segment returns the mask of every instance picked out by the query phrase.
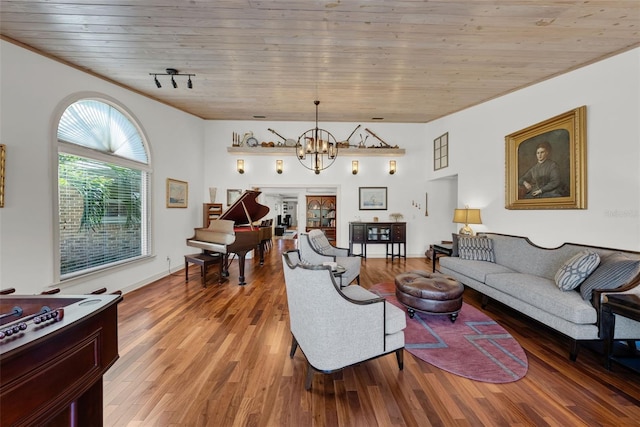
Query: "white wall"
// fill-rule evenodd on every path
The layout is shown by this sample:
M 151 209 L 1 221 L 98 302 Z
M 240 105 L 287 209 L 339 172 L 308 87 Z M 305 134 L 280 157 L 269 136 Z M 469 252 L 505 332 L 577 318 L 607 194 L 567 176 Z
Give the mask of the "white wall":
M 432 139 L 449 130 L 450 167 L 428 175 L 431 179 L 453 174 L 458 174 L 458 207 L 468 206 L 482 209 L 483 226 L 472 226 L 476 230 L 486 230 L 528 236 L 536 243 L 547 247 L 572 242 L 636 250 L 640 248 L 640 49 L 636 49 L 444 118 L 426 125 L 426 132 Z M 505 210 L 505 136 L 583 105 L 587 105 L 587 210 Z
M 0 210 L 0 288 L 15 287 L 20 293 L 35 294 L 58 284 L 54 283 L 53 260 L 53 220 L 52 201 L 55 182 L 55 130 L 54 115 L 64 99 L 79 93 L 103 94 L 123 105 L 138 119 L 150 141 L 151 157 L 155 170 L 152 179 L 154 242 L 153 246 L 158 256 L 147 261 L 134 264 L 66 286 L 64 293 L 80 293 L 106 287 L 111 291 L 136 286 L 165 275 L 168 270 L 167 256 L 171 257 L 171 267 L 183 266 L 186 238 L 193 234 L 193 227 L 201 222 L 201 206 L 203 190 L 203 127 L 201 119 L 189 115 L 1 40 L 0 53 L 2 60 L 0 66 L 0 142 L 7 145 L 5 198 L 5 207 Z M 165 184 L 167 176 L 189 182 L 189 209 L 166 209 L 165 204 Z
M 53 285 L 53 213 L 55 113 L 65 99 L 79 93 L 101 93 L 124 105 L 140 122 L 150 142 L 153 165 L 153 222 L 155 259 L 133 264 L 65 286 L 64 293 L 81 293 L 105 286 L 110 290 L 135 288 L 167 274 L 167 255 L 174 269 L 182 267 L 183 255 L 193 250 L 184 244 L 201 222 L 201 204 L 209 200 L 208 187 L 218 187 L 218 201 L 225 201 L 227 188 L 328 186 L 337 188 L 339 214 L 338 244 L 348 244 L 348 220 L 371 220 L 375 215 L 386 221 L 390 212 L 402 212 L 408 224 L 408 256 L 422 256 L 429 243 L 447 238 L 460 226 L 451 222 L 453 207 L 468 205 L 481 208 L 484 224 L 473 228 L 529 236 L 537 243 L 550 247 L 568 241 L 640 250 L 640 49 L 636 49 L 548 81 L 427 124 L 360 123 L 391 144 L 407 149 L 404 157 L 339 157 L 334 165 L 317 176 L 303 168 L 292 154 L 284 158 L 284 174 L 275 173 L 275 156 L 244 156 L 246 173 L 240 176 L 235 170 L 236 155 L 227 154 L 232 132 L 253 131 L 259 141 L 279 141 L 267 128 L 273 128 L 286 138 L 294 138 L 313 126 L 315 111 L 310 99 L 309 123 L 283 122 L 204 121 L 1 40 L 0 45 L 0 142 L 7 145 L 5 207 L 0 210 L 0 288 L 15 287 L 19 293 L 38 293 Z M 588 210 L 505 210 L 504 205 L 504 136 L 582 105 L 587 105 Z M 365 186 L 385 186 L 389 191 L 388 211 L 358 211 L 358 187 Z M 167 209 L 165 205 L 165 182 L 167 177 L 189 181 L 189 209 Z M 449 131 L 450 167 L 433 173 L 433 139 Z M 346 138 L 358 123 L 324 123 L 320 107 L 320 124 L 340 139 Z M 429 193 L 428 214 L 410 205 L 413 200 L 424 204 L 425 193 Z M 387 172 L 389 158 L 398 161 L 398 172 L 391 177 Z M 360 160 L 360 174 L 351 175 L 352 159 Z M 382 257 L 382 248 L 371 246 L 369 253 Z M 367 145 L 378 143 L 370 137 Z M 358 131 L 351 141 L 359 141 Z
M 375 215 L 382 221 L 389 221 L 389 213 L 399 212 L 403 214 L 409 231 L 407 253 L 416 256 L 423 255 L 431 239 L 424 232 L 427 219 L 423 211 L 411 207 L 412 200 L 423 201 L 427 187 L 426 180 L 426 167 L 431 147 L 424 140 L 424 124 L 402 124 L 364 123 L 350 141 L 355 144 L 360 138 L 360 134 L 366 135 L 364 129 L 368 128 L 389 144 L 406 149 L 407 154 L 403 156 L 348 157 L 338 155 L 334 164 L 317 175 L 302 166 L 295 156 L 295 149 L 291 148 L 290 155 L 274 156 L 263 156 L 229 154 L 226 149 L 231 145 L 233 131 L 242 134 L 251 131 L 259 141 L 282 141 L 267 129 L 271 128 L 286 138 L 297 139 L 300 134 L 315 126 L 315 108 L 311 99 L 309 109 L 310 122 L 206 121 L 205 142 L 205 186 L 217 186 L 225 196 L 228 188 L 249 189 L 255 187 L 290 187 L 303 193 L 307 187 L 337 187 L 337 245 L 348 246 L 348 223 L 355 220 L 372 221 Z M 388 187 L 388 209 L 384 211 L 360 211 L 358 205 L 358 187 Z M 330 131 L 339 140 L 346 139 L 358 124 L 322 122 L 322 107 L 319 113 L 319 126 Z M 384 254 L 384 244 L 368 247 L 368 254 L 374 256 Z M 236 161 L 239 157 L 245 160 L 245 174 L 236 173 Z M 397 160 L 397 172 L 393 175 L 388 175 L 388 166 L 391 159 Z M 276 159 L 284 159 L 284 172 L 277 175 L 275 168 Z M 351 160 L 359 160 L 359 174 L 353 175 L 351 169 Z M 367 146 L 381 144 L 374 138 L 370 136 L 366 142 Z M 299 212 L 303 219 L 306 211 L 300 207 Z M 305 206 L 303 197 L 300 205 Z

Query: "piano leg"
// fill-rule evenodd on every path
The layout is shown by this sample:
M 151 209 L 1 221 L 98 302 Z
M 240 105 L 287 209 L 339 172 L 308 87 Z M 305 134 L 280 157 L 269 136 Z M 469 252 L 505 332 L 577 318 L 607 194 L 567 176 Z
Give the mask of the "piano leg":
M 265 246 L 265 242 L 263 241 L 262 240 L 258 246 L 259 256 L 259 262 L 260 266 L 264 265 L 264 255 L 265 249 L 264 251 Z
M 239 277 L 239 285 L 244 285 L 246 284 L 245 279 L 245 261 L 246 255 L 248 251 L 244 250 L 244 251 L 237 252 L 238 259 Z

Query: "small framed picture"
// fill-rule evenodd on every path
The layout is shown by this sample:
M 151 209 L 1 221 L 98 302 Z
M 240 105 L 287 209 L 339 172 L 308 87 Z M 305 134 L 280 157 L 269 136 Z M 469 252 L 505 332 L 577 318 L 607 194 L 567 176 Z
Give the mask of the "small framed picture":
M 387 210 L 387 187 L 359 187 L 359 210 Z
M 233 204 L 242 194 L 242 190 L 240 189 L 227 189 L 227 206 L 229 206 Z
M 188 205 L 188 182 L 167 178 L 166 187 L 166 204 L 167 208 L 186 208 Z

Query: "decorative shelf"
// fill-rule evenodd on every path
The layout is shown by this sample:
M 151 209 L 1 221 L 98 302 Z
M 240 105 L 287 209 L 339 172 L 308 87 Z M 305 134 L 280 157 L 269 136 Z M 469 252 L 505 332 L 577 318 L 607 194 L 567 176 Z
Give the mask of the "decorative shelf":
M 286 147 L 282 146 L 270 147 L 250 147 L 242 146 L 240 147 L 227 147 L 227 152 L 231 154 L 244 155 L 295 155 L 295 147 Z M 405 149 L 397 148 L 338 148 L 338 156 L 405 156 Z

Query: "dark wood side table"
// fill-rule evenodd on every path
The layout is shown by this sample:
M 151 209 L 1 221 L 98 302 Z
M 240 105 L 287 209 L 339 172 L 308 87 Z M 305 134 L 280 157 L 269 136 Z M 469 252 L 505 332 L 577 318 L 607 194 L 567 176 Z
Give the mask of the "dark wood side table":
M 436 262 L 438 254 L 449 256 L 451 256 L 453 252 L 453 245 L 449 243 L 440 243 L 438 244 L 432 244 L 433 254 L 433 258 L 432 262 L 433 268 L 433 272 L 436 272 Z
M 613 351 L 615 323 L 615 315 L 622 316 L 636 321 L 640 321 L 640 297 L 632 294 L 619 294 L 611 295 L 606 296 L 602 306 L 603 316 L 603 335 L 605 350 L 605 368 L 610 371 L 611 364 L 611 360 L 615 360 L 620 363 L 636 371 L 640 372 L 640 358 L 620 358 L 614 357 Z M 631 345 L 636 343 L 632 340 L 629 340 Z M 635 347 L 632 349 L 635 354 Z M 636 338 L 640 339 L 640 335 Z

